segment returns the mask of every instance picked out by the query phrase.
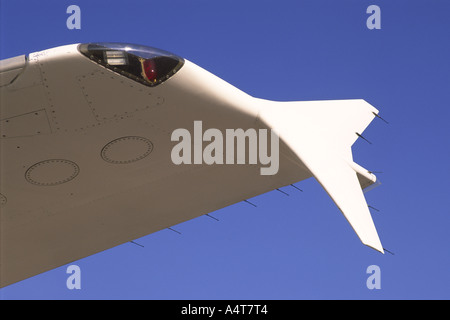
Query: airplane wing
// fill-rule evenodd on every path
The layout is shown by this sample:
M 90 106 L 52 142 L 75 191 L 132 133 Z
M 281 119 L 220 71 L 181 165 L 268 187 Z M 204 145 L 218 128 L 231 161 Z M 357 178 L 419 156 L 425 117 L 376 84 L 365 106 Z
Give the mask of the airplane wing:
M 316 149 L 330 144 L 330 135 L 325 135 L 314 143 L 297 143 L 297 139 L 305 141 L 305 130 L 293 130 L 299 123 L 291 122 L 292 128 L 280 136 L 279 169 L 274 175 L 262 175 L 258 164 L 175 164 L 170 156 L 173 148 L 172 133 L 181 127 L 193 132 L 195 121 L 201 120 L 205 131 L 210 128 L 224 132 L 230 128 L 255 129 L 271 129 L 288 120 L 275 121 L 277 112 L 269 111 L 268 104 L 275 110 L 282 104 L 253 98 L 191 62 L 168 52 L 148 47 L 128 44 L 99 43 L 67 45 L 1 61 L 0 68 L 0 224 L 0 287 L 5 286 L 143 236 L 263 193 L 315 176 L 336 202 L 363 241 L 381 251 L 365 208 L 360 186 L 371 185 L 375 180 L 349 159 L 350 147 L 356 138 L 342 130 L 347 167 L 342 161 L 325 161 L 325 153 Z M 370 112 L 369 108 L 355 106 L 345 112 Z M 207 142 L 193 139 L 192 148 L 205 146 Z M 354 129 L 363 131 L 370 117 L 360 122 L 365 126 Z M 305 103 L 312 113 L 314 102 Z M 340 187 L 350 190 L 348 195 L 340 191 Z

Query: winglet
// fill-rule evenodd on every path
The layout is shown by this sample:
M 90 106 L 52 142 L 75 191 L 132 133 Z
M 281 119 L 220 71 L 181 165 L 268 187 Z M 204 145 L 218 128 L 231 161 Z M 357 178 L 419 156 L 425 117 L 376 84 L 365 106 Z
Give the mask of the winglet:
M 362 242 L 364 244 L 382 253 L 385 253 L 379 238 L 368 207 L 355 171 L 343 158 L 332 158 L 320 159 L 316 157 L 307 159 L 307 166 L 317 180 L 327 192 L 346 218 Z
M 259 119 L 278 133 L 280 138 L 291 150 L 295 154 L 300 165 L 307 168 L 322 186 L 342 212 L 360 239 L 362 243 L 384 254 L 384 252 L 363 193 L 362 189 L 372 185 L 377 181 L 375 175 L 353 162 L 351 146 L 357 138 L 354 132 L 362 132 L 373 119 L 378 111 L 363 100 L 331 100 L 329 101 L 292 102 L 281 102 L 263 105 L 260 112 Z

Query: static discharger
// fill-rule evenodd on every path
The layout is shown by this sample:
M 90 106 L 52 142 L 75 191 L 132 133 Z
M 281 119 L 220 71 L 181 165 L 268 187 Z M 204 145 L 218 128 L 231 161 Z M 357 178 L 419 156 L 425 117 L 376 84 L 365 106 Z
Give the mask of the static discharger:
M 256 205 L 247 200 L 242 200 L 245 202 L 255 207 L 258 207 Z
M 302 192 L 304 191 L 293 184 L 290 184 L 291 186 L 300 191 Z
M 166 228 L 172 231 L 181 235 L 181 232 L 178 231 L 170 227 L 168 228 Z
M 130 241 L 130 243 L 131 243 L 144 248 L 144 246 L 140 244 L 135 242 L 136 241 Z
M 288 196 L 289 196 L 289 194 L 277 188 L 276 190 Z
M 387 124 L 389 124 L 389 122 L 384 119 L 380 116 L 374 112 L 372 112 L 375 116 L 383 121 Z
M 218 221 L 220 220 L 218 219 L 217 218 L 212 216 L 208 214 L 204 214 L 209 217 L 210 217 L 210 218 L 215 220 Z
M 360 134 L 357 132 L 355 132 L 357 136 L 361 138 L 370 144 L 372 144 L 370 141 L 365 138 Z

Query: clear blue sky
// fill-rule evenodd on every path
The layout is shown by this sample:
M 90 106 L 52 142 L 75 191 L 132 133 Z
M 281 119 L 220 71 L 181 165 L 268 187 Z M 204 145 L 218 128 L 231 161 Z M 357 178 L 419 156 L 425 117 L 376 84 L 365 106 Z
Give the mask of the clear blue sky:
M 251 199 L 257 208 L 242 202 L 212 213 L 220 222 L 205 216 L 174 226 L 182 235 L 166 229 L 136 240 L 141 246 L 127 243 L 75 262 L 81 269 L 82 290 L 66 289 L 67 265 L 1 289 L 0 298 L 5 299 L 450 299 L 450 143 L 450 1 L 444 0 L 327 0 L 263 0 L 81 1 L 47 1 L 0 0 L 0 59 L 71 43 L 101 41 L 127 42 L 152 46 L 174 52 L 201 66 L 253 96 L 275 100 L 364 99 L 376 107 L 389 124 L 375 119 L 364 134 L 373 144 L 358 140 L 353 147 L 355 161 L 378 173 L 383 185 L 366 194 L 369 204 L 379 209 L 372 214 L 384 247 L 396 254 L 383 255 L 363 245 L 334 204 L 315 180 L 311 179 L 295 184 L 305 192 L 290 187 L 282 188 L 289 196 L 273 191 Z M 370 30 L 366 27 L 367 7 L 373 3 L 381 7 L 381 30 Z M 81 8 L 81 30 L 68 30 L 66 8 L 75 3 Z M 381 289 L 368 290 L 366 268 L 375 264 L 381 269 Z

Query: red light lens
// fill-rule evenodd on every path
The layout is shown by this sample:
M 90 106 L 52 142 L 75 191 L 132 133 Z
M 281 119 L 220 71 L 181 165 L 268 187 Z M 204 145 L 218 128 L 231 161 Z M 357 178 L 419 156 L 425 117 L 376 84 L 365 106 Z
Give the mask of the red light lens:
M 157 74 L 155 61 L 151 59 L 146 59 L 143 64 L 144 70 L 146 76 L 149 81 L 154 82 L 157 80 Z

